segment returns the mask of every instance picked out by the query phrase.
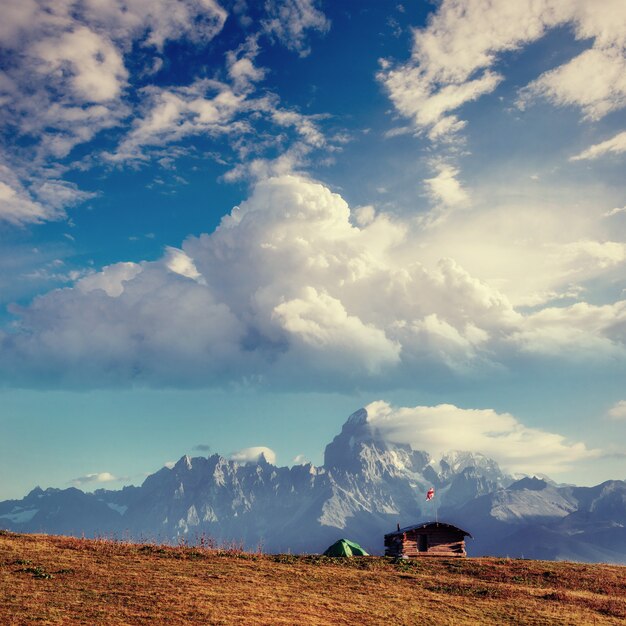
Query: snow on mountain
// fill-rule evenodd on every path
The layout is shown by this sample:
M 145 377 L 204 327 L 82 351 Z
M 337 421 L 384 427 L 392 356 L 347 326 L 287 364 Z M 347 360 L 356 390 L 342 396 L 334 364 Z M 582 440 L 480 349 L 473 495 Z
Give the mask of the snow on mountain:
M 468 545 L 469 554 L 502 554 L 626 562 L 626 481 L 610 481 L 592 488 L 561 486 L 547 480 L 526 477 L 515 482 L 501 471 L 496 462 L 476 452 L 452 451 L 437 460 L 409 445 L 390 443 L 368 421 L 367 411 L 362 409 L 349 416 L 340 433 L 326 447 L 323 466 L 274 467 L 262 454 L 253 462 L 244 463 L 215 454 L 207 458 L 183 456 L 177 463 L 148 476 L 140 487 L 126 487 L 119 491 L 99 490 L 89 495 L 77 489 L 36 489 L 19 501 L 0 502 L 0 526 L 22 532 L 47 532 L 73 534 L 121 534 L 164 541 L 177 541 L 181 536 L 192 542 L 204 534 L 219 542 L 233 542 L 270 551 L 319 552 L 342 535 L 356 540 L 372 553 L 381 553 L 383 536 L 399 523 L 403 526 L 432 518 L 436 505 L 440 517 L 470 531 L 476 539 Z M 435 486 L 435 501 L 426 503 L 425 495 L 430 486 Z
M 2 524 L 2 520 L 5 519 L 17 524 L 29 523 L 40 510 L 36 508 L 25 508 L 18 505 L 13 507 L 11 511 L 0 516 L 0 524 Z

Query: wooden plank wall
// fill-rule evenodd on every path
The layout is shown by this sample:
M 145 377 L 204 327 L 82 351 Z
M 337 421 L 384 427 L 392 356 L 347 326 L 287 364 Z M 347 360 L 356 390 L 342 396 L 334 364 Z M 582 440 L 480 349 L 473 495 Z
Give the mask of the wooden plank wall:
M 403 535 L 395 535 L 385 539 L 385 554 L 388 556 L 400 556 L 405 555 L 409 557 L 438 556 L 466 556 L 464 536 L 462 533 L 446 531 L 442 529 L 426 533 L 415 531 L 409 531 Z M 428 538 L 428 552 L 419 552 L 419 535 L 426 534 Z

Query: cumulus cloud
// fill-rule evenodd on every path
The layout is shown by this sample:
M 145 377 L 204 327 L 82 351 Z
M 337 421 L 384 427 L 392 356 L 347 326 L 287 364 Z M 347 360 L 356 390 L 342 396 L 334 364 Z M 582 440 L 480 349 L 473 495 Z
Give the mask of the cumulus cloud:
M 21 333 L 4 335 L 2 352 L 19 343 L 23 366 L 29 363 L 40 369 L 31 359 L 37 351 L 52 368 L 60 367 L 61 379 L 70 384 L 131 384 L 145 378 L 147 371 L 163 383 L 184 386 L 197 383 L 200 376 L 218 380 L 224 376 L 233 376 L 234 355 L 239 351 L 240 322 L 231 314 L 226 305 L 216 302 L 211 292 L 193 280 L 170 271 L 160 263 L 146 265 L 126 263 L 115 265 L 80 280 L 73 289 L 55 291 L 34 302 L 24 313 L 30 325 L 40 327 L 43 332 L 34 342 Z M 47 364 L 43 369 L 44 378 L 52 374 Z M 89 310 L 79 311 L 89 301 Z
M 440 225 L 424 230 L 415 220 L 395 218 L 367 206 L 352 212 L 342 197 L 323 185 L 300 176 L 288 175 L 257 182 L 250 197 L 224 217 L 215 232 L 185 239 L 180 248 L 167 248 L 162 259 L 150 262 L 113 264 L 81 278 L 72 286 L 37 297 L 29 306 L 12 308 L 16 321 L 0 335 L 0 367 L 5 379 L 26 384 L 82 386 L 139 385 L 212 386 L 228 382 L 275 387 L 346 389 L 364 385 L 395 386 L 413 385 L 441 372 L 458 376 L 479 375 L 505 367 L 517 354 L 539 358 L 567 353 L 588 359 L 625 358 L 626 301 L 596 306 L 584 302 L 521 313 L 505 293 L 516 294 L 518 273 L 523 278 L 537 262 L 539 278 L 527 278 L 525 297 L 542 285 L 563 290 L 580 266 L 588 276 L 620 266 L 626 259 L 624 244 L 591 240 L 563 240 L 554 248 L 540 246 L 543 255 L 520 266 L 519 257 L 498 266 L 511 280 L 501 289 L 476 277 L 493 268 L 493 256 L 476 261 L 470 244 L 490 247 L 482 235 L 488 229 L 503 246 L 497 221 L 489 217 L 487 229 L 466 212 L 455 213 L 444 230 Z M 516 233 L 537 231 L 537 219 L 528 215 L 530 231 L 507 211 L 498 218 Z M 452 256 L 474 259 L 480 271 L 471 273 Z M 571 216 L 572 237 L 576 237 L 576 220 Z M 542 283 L 544 269 L 552 282 Z M 511 236 L 504 238 L 508 256 Z M 555 232 L 564 232 L 560 223 L 554 225 Z M 549 265 L 551 255 L 560 259 Z M 501 258 L 501 246 L 493 254 Z
M 587 118 L 597 119 L 626 105 L 626 75 L 623 54 L 626 43 L 625 28 L 626 10 L 621 0 L 611 0 L 600 13 L 592 0 L 573 3 L 568 0 L 522 0 L 514 3 L 504 0 L 444 0 L 430 18 L 426 27 L 414 29 L 412 54 L 408 62 L 395 66 L 384 60 L 378 76 L 399 113 L 412 120 L 416 130 L 427 132 L 432 140 L 449 138 L 465 126 L 465 122 L 454 113 L 465 104 L 494 91 L 504 77 L 493 69 L 502 53 L 518 49 L 540 38 L 550 29 L 560 25 L 572 24 L 578 39 L 592 39 L 592 47 L 570 61 L 542 75 L 521 92 L 519 103 L 521 107 L 540 95 L 559 105 L 574 105 L 580 107 Z
M 548 307 L 528 316 L 513 338 L 520 351 L 538 355 L 559 355 L 566 357 L 571 361 L 582 360 L 598 362 L 608 358 L 620 362 L 626 357 L 626 300 L 621 300 L 614 303 L 605 305 L 594 305 L 584 302 L 578 302 L 572 305 L 563 307 Z
M 121 480 L 109 472 L 102 472 L 98 473 L 91 473 L 73 479 L 69 482 L 78 486 L 82 486 L 87 485 L 93 483 L 103 483 L 116 481 Z
M 233 453 L 229 456 L 230 460 L 242 463 L 257 463 L 261 461 L 263 457 L 269 464 L 276 465 L 276 455 L 274 451 L 267 447 L 261 446 L 256 446 L 243 449 Z
M 599 279 L 612 268 L 616 269 L 624 266 L 626 248 L 619 230 L 604 217 L 595 194 L 587 198 L 577 197 L 575 192 L 561 189 L 544 191 L 544 197 L 538 195 L 530 200 L 512 201 L 507 197 L 502 201 L 494 200 L 500 192 L 497 185 L 492 184 L 486 189 L 479 187 L 472 189 L 473 209 L 449 212 L 445 221 L 430 220 L 428 229 L 415 235 L 416 244 L 422 247 L 420 258 L 426 264 L 434 265 L 443 256 L 452 257 L 473 276 L 478 276 L 505 295 L 514 306 L 540 306 L 552 300 L 564 298 L 579 298 L 586 285 Z M 549 195 L 559 193 L 559 203 L 551 202 Z
M 591 160 L 607 155 L 614 155 L 626 152 L 626 131 L 624 131 L 607 140 L 591 146 L 580 153 L 570 158 L 570 161 Z
M 341 301 L 324 292 L 320 293 L 313 286 L 303 289 L 302 297 L 282 302 L 274 308 L 273 317 L 278 323 L 292 338 L 294 351 L 301 347 L 303 354 L 313 359 L 318 352 L 320 356 L 320 366 L 329 359 L 335 362 L 344 362 L 345 367 L 350 367 L 352 359 L 357 359 L 362 367 L 374 374 L 386 365 L 398 363 L 401 347 L 399 343 L 390 339 L 383 330 L 371 324 L 364 324 L 359 317 L 348 315 Z
M 124 283 L 138 275 L 142 270 L 140 264 L 125 262 L 105 267 L 101 272 L 91 274 L 78 281 L 75 288 L 83 293 L 88 293 L 97 290 L 102 290 L 110 297 L 119 297 L 124 291 Z
M 297 52 L 302 56 L 308 55 L 310 51 L 307 38 L 307 31 L 311 30 L 326 33 L 330 27 L 330 22 L 323 13 L 317 8 L 318 0 L 267 0 L 265 4 L 268 16 L 262 22 L 263 29 L 268 34 L 277 39 L 288 48 Z
M 626 420 L 626 400 L 619 401 L 613 406 L 609 409 L 608 414 L 609 417 L 615 420 Z
M 449 404 L 443 404 L 435 406 L 394 407 L 383 401 L 370 403 L 366 408 L 368 421 L 379 434 L 391 442 L 410 444 L 413 448 L 427 451 L 436 457 L 452 449 L 479 452 L 495 460 L 506 470 L 513 472 L 534 472 L 557 473 L 566 470 L 579 461 L 599 456 L 600 451 L 588 449 L 583 443 L 568 442 L 562 435 L 526 426 L 509 413 L 498 413 L 491 409 L 465 409 Z
M 167 268 L 171 271 L 182 276 L 196 280 L 201 283 L 205 284 L 204 278 L 200 275 L 191 258 L 181 250 L 168 246 L 166 248 L 166 252 L 164 261 Z

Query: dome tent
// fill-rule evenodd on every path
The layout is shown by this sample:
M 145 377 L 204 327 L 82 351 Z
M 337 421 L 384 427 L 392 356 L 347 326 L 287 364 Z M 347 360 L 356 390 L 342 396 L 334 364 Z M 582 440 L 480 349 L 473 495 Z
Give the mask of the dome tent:
M 344 539 L 340 539 L 329 547 L 323 554 L 330 557 L 339 557 L 362 556 L 369 556 L 367 552 L 357 543 Z

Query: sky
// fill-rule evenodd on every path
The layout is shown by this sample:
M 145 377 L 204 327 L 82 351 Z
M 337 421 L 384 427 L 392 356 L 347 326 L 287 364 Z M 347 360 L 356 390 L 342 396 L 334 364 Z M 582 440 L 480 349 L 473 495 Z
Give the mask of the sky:
M 626 6 L 622 0 L 456 0 L 428 1 L 326 0 L 5 0 L 0 36 L 0 499 L 23 497 L 33 486 L 90 489 L 134 484 L 184 454 L 203 456 L 218 453 L 245 463 L 264 455 L 278 464 L 322 463 L 324 449 L 351 413 L 364 406 L 382 437 L 439 455 L 455 449 L 483 452 L 511 473 L 546 474 L 558 481 L 589 485 L 626 475 Z

